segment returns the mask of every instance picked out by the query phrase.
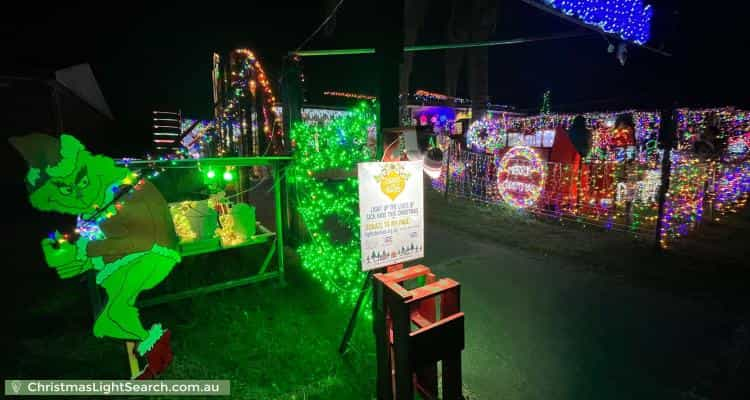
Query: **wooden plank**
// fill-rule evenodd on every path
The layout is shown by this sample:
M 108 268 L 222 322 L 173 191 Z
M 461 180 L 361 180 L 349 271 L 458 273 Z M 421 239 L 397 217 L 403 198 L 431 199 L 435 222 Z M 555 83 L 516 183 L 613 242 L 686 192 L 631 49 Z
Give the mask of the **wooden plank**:
M 407 299 L 411 297 L 410 291 L 404 288 L 399 284 L 392 281 L 383 281 L 384 285 L 393 293 L 401 297 L 394 302 L 400 303 Z
M 445 359 L 446 356 L 463 350 L 465 345 L 464 328 L 464 313 L 458 313 L 409 334 L 409 349 L 412 355 L 411 361 L 413 369 L 429 365 L 438 361 Z
M 384 289 L 382 280 L 374 279 L 373 284 L 372 309 L 373 313 L 373 331 L 375 339 L 375 349 L 377 364 L 377 369 L 376 392 L 378 400 L 393 400 L 393 394 L 391 364 L 392 358 L 390 348 L 390 329 L 386 321 L 387 316 L 384 301 L 382 294 Z M 377 276 L 382 274 L 374 274 Z
M 394 271 L 402 270 L 404 266 L 403 264 L 395 264 L 393 265 L 387 266 L 386 269 L 387 273 L 396 272 Z
M 126 341 L 126 350 L 128 358 L 129 367 L 131 375 L 131 379 L 135 377 L 140 374 L 140 369 L 138 360 L 135 354 L 135 349 L 136 343 L 133 341 Z
M 407 300 L 407 303 L 415 303 L 431 297 L 447 293 L 461 286 L 459 283 L 449 278 L 444 278 L 436 282 L 414 289 L 410 291 L 411 298 Z
M 415 310 L 411 312 L 410 318 L 412 322 L 418 326 L 419 328 L 423 328 L 432 324 L 434 321 L 429 320 L 427 317 L 423 316 L 420 312 Z
M 385 280 L 389 280 L 395 282 L 401 282 L 419 277 L 430 273 L 430 269 L 423 265 L 416 265 L 411 267 L 388 273 L 383 276 Z
M 461 352 L 456 352 L 442 361 L 442 399 L 450 399 L 461 400 L 464 398 L 462 392 L 462 377 Z
M 460 285 L 456 284 L 455 289 L 447 291 L 440 297 L 440 318 L 444 317 L 460 312 Z
M 393 327 L 393 341 L 395 377 L 395 391 L 397 400 L 404 399 L 412 400 L 414 396 L 413 373 L 413 350 L 410 345 L 410 336 L 411 326 L 408 306 L 401 304 L 395 305 L 390 300 L 395 297 L 392 293 L 390 296 L 385 295 L 386 303 L 390 309 Z

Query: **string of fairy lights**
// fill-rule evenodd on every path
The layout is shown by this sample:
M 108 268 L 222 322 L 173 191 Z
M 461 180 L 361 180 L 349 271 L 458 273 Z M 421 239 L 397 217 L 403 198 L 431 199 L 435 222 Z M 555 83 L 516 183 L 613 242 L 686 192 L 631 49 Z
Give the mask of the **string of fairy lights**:
M 376 122 L 374 104 L 369 102 L 362 102 L 347 114 L 338 116 L 324 123 L 306 122 L 297 123 L 290 132 L 294 149 L 293 161 L 288 170 L 288 179 L 295 187 L 297 195 L 297 209 L 310 235 L 310 240 L 298 248 L 303 267 L 327 290 L 337 295 L 341 303 L 353 304 L 358 296 L 361 283 L 358 198 L 358 180 L 349 172 L 356 169 L 357 163 L 373 159 L 372 150 L 367 146 L 368 132 Z M 342 240 L 328 228 L 333 221 L 347 234 Z

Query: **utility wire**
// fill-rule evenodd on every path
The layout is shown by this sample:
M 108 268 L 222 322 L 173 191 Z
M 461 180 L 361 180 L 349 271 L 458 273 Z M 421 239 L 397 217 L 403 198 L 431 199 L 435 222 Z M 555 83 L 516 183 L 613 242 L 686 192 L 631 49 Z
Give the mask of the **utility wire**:
M 328 16 L 316 30 L 296 48 L 295 52 L 299 51 L 305 46 L 309 43 L 309 41 L 313 39 L 325 25 L 327 25 L 330 20 L 334 17 L 337 11 L 344 1 L 345 0 L 340 0 L 337 5 L 336 5 Z

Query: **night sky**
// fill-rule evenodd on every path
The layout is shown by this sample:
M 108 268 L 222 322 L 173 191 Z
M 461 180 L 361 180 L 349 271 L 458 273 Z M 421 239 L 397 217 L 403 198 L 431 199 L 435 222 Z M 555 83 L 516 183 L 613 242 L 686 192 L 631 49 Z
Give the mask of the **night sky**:
M 213 51 L 225 52 L 239 46 L 249 47 L 259 55 L 269 76 L 277 79 L 283 55 L 303 41 L 325 17 L 322 2 L 294 2 L 279 0 L 270 2 L 202 2 L 194 7 L 181 3 L 151 5 L 128 2 L 113 6 L 103 3 L 65 3 L 45 8 L 29 1 L 14 13 L 5 13 L 0 34 L 4 60 L 0 69 L 3 74 L 27 74 L 85 62 L 90 63 L 118 123 L 118 129 L 147 148 L 151 109 L 181 109 L 186 116 L 211 117 L 210 59 Z M 606 51 L 607 43 L 601 35 L 593 34 L 589 37 L 490 49 L 490 92 L 493 103 L 514 105 L 525 110 L 537 108 L 545 88 L 552 91 L 552 110 L 581 111 L 630 107 L 654 107 L 668 100 L 692 106 L 733 104 L 748 107 L 747 65 L 741 60 L 749 40 L 744 28 L 750 6 L 742 2 L 653 1 L 655 16 L 651 45 L 675 53 L 671 58 L 633 47 L 624 68 Z M 374 93 L 375 82 L 369 56 L 311 58 L 303 61 L 309 99 L 316 102 L 323 90 L 341 90 Z M 373 17 L 374 3 L 349 0 L 341 7 L 332 36 L 319 35 L 306 48 L 340 48 L 369 46 L 374 35 L 389 27 L 380 25 Z M 495 40 L 573 31 L 579 28 L 517 1 L 499 1 Z M 443 91 L 442 51 L 418 54 L 411 87 Z M 443 31 L 449 12 L 443 1 L 432 2 L 418 44 L 444 43 Z

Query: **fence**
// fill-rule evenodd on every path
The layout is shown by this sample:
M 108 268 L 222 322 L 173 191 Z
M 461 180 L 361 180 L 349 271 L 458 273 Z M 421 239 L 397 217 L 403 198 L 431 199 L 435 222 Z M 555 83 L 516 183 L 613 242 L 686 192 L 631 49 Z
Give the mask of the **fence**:
M 745 205 L 750 186 L 750 163 L 746 161 L 721 162 L 715 161 L 701 161 L 685 152 L 672 152 L 669 190 L 666 197 L 660 235 L 656 235 L 659 212 L 659 193 L 662 183 L 661 159 L 664 153 L 656 150 L 651 156 L 622 161 L 584 160 L 577 164 L 565 164 L 542 161 L 534 156 L 517 158 L 510 165 L 505 161 L 512 149 L 491 154 L 470 152 L 453 143 L 447 148 L 443 160 L 440 176 L 431 182 L 434 188 L 449 195 L 491 204 L 507 204 L 546 218 L 557 220 L 569 220 L 601 226 L 606 229 L 624 231 L 650 238 L 658 238 L 664 247 L 677 238 L 684 236 L 694 229 L 706 218 L 714 219 L 732 212 Z M 536 150 L 524 146 L 525 152 Z

